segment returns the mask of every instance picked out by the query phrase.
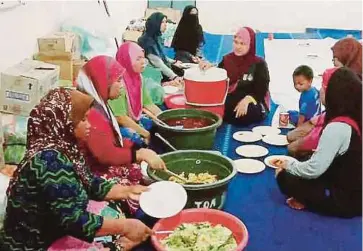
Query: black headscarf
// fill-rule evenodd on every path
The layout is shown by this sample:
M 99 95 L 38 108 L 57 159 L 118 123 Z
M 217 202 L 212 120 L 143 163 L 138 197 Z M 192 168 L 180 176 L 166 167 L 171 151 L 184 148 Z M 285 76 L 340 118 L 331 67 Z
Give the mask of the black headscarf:
M 165 55 L 163 51 L 162 34 L 160 30 L 161 25 L 164 18 L 168 18 L 165 15 L 160 12 L 155 12 L 147 19 L 145 27 L 146 28 L 143 34 L 138 40 L 138 43 L 144 50 L 147 57 L 150 53 L 159 57 L 167 64 L 167 60 Z
M 203 34 L 203 30 L 199 22 L 199 17 L 198 19 L 199 10 L 194 6 L 190 5 L 185 7 L 182 17 L 175 32 L 173 40 L 171 46 L 175 50 L 183 50 L 188 52 L 196 56 L 197 48 L 205 43 Z M 198 14 L 190 14 L 191 9 L 197 9 L 198 13 Z

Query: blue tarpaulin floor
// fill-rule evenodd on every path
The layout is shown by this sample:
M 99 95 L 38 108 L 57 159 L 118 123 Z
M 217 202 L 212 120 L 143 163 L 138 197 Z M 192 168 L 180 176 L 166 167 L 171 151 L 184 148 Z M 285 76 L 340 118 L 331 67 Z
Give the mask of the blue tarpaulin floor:
M 355 251 L 362 250 L 362 218 L 342 219 L 322 216 L 305 211 L 295 211 L 286 206 L 285 202 L 286 198 L 281 194 L 277 186 L 274 175 L 274 170 L 267 168 L 263 173 L 252 175 L 238 174 L 229 187 L 224 211 L 228 212 L 236 216 L 244 222 L 248 229 L 250 237 L 246 251 L 253 251 Z M 361 40 L 361 31 L 348 31 L 320 29 L 308 28 L 305 33 L 274 33 L 274 39 L 301 39 L 306 38 L 321 39 L 326 37 L 341 38 L 349 34 Z M 249 129 L 256 125 L 252 125 L 248 128 L 238 128 L 224 123 L 218 131 L 215 142 L 215 148 L 233 160 L 239 158 L 235 152 L 235 148 L 241 144 L 233 140 L 232 136 L 235 131 Z M 204 51 L 207 59 L 214 62 L 219 62 L 223 55 L 231 51 L 232 41 L 232 36 L 226 36 L 210 34 L 206 34 L 206 44 Z M 267 33 L 257 33 L 257 54 L 264 57 L 263 39 L 267 37 Z M 286 147 L 268 147 L 270 155 L 279 154 L 286 154 Z M 277 106 L 273 104 L 273 108 L 268 118 L 261 124 L 270 125 L 273 114 Z M 149 244 L 139 248 L 138 250 L 153 250 Z

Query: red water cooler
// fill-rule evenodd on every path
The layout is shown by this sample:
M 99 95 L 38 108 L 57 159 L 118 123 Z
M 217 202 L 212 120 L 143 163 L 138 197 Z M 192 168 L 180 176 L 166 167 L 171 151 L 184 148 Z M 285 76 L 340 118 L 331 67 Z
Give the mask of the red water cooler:
M 223 117 L 224 113 L 224 105 L 228 90 L 228 80 L 227 73 L 224 69 L 218 68 L 211 68 L 205 71 L 201 71 L 198 67 L 194 67 L 185 71 L 184 80 L 184 94 L 171 95 L 165 98 L 165 104 L 169 109 L 182 108 L 192 108 L 210 111 Z

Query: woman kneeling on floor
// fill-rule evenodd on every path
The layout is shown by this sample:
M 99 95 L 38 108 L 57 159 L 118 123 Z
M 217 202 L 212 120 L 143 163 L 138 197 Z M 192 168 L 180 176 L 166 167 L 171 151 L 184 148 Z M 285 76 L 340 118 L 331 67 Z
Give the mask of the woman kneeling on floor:
M 357 75 L 350 70 L 344 67 L 336 70 L 332 75 L 330 79 L 325 96 L 326 113 L 323 132 L 319 140 L 318 147 L 316 151 L 309 160 L 302 162 L 297 161 L 291 162 L 282 162 L 276 172 L 277 181 L 281 191 L 290 198 L 286 201 L 291 208 L 300 209 L 306 208 L 312 211 L 323 214 L 342 217 L 352 217 L 362 215 L 362 160 L 361 156 L 362 148 L 361 132 L 362 128 L 362 85 Z
M 131 219 L 109 219 L 86 211 L 90 199 L 101 201 L 132 199 L 137 200 L 140 194 L 148 189 L 142 186 L 134 186 L 126 187 L 106 181 L 91 174 L 78 147 L 78 142 L 86 139 L 89 135 L 90 126 L 85 116 L 93 101 L 92 98 L 77 91 L 66 90 L 61 88 L 50 91 L 31 112 L 28 124 L 27 149 L 25 156 L 15 173 L 7 192 L 8 199 L 4 227 L 0 234 L 0 250 L 46 250 L 52 243 L 61 238 L 69 235 L 87 242 L 92 242 L 95 236 L 116 235 L 124 236 L 122 245 L 128 245 L 127 249 L 147 239 L 151 232 L 149 228 L 139 221 Z

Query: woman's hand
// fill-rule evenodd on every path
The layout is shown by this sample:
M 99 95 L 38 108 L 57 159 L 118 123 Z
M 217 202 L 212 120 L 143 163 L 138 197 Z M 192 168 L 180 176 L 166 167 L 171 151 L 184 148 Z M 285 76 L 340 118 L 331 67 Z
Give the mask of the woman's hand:
M 142 192 L 148 191 L 148 187 L 143 186 L 139 185 L 133 186 L 127 186 L 119 184 L 116 184 L 112 186 L 112 187 L 103 200 L 108 201 L 115 201 L 129 199 L 138 201 L 140 196 Z
M 148 191 L 149 189 L 148 187 L 140 185 L 135 185 L 133 186 L 128 186 L 126 191 L 125 191 L 127 195 L 124 197 L 128 197 L 126 198 L 132 200 L 136 201 L 139 201 L 140 195 L 144 192 Z
M 214 66 L 210 63 L 206 61 L 201 60 L 199 63 L 199 68 L 204 71 L 205 71 L 213 67 Z
M 241 100 L 237 105 L 234 110 L 235 114 L 236 113 L 235 117 L 238 118 L 246 115 L 248 111 L 248 107 L 251 102 L 252 104 L 252 102 L 249 97 L 246 96 L 246 97 Z
M 277 167 L 276 171 L 275 172 L 275 177 L 277 177 L 280 172 L 284 170 L 286 170 L 288 163 L 288 161 L 286 160 L 282 160 L 284 161 L 279 161 L 273 164 L 273 165 Z
M 192 61 L 197 64 L 199 64 L 201 61 L 202 60 L 198 57 L 192 56 Z
M 181 68 L 182 68 L 182 62 L 178 60 L 176 60 L 174 64 L 176 67 Z
M 286 169 L 288 164 L 288 161 L 286 160 L 280 160 L 282 161 L 278 161 L 272 165 L 276 166 L 278 168 Z
M 136 152 L 136 156 L 137 162 L 139 162 L 143 161 L 147 162 L 150 167 L 151 168 L 155 170 L 165 170 L 166 168 L 166 166 L 164 162 L 160 157 L 159 155 L 158 155 L 153 151 L 149 149 L 141 148 Z
M 153 231 L 143 223 L 139 220 L 135 219 L 124 219 L 123 222 L 123 229 L 122 234 L 128 239 L 134 242 L 139 243 L 140 243 L 147 240 L 149 236 L 153 234 Z

